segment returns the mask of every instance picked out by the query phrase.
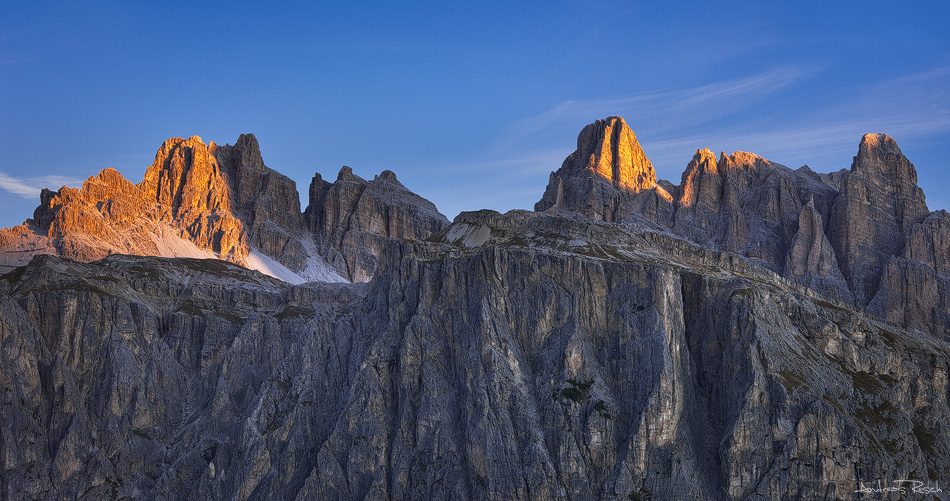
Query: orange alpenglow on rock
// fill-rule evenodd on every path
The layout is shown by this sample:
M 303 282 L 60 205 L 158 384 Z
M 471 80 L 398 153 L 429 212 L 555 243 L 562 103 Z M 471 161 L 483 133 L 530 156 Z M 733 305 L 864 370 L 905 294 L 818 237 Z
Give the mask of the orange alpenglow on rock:
M 657 186 L 655 170 L 640 145 L 635 134 L 622 117 L 613 116 L 603 120 L 598 120 L 584 128 L 578 136 L 577 150 L 566 159 L 562 168 L 566 167 L 571 170 L 582 169 L 590 170 L 611 182 L 614 186 L 637 193 L 642 190 L 657 188 L 671 200 L 666 191 Z
M 544 211 L 549 209 L 575 211 L 596 219 L 607 221 L 617 221 L 630 214 L 630 204 L 650 207 L 664 219 L 671 219 L 673 196 L 657 183 L 656 173 L 633 132 L 622 117 L 613 116 L 595 122 L 585 127 L 578 136 L 577 149 L 565 159 L 560 169 L 552 173 L 547 189 L 542 198 L 535 206 L 535 211 Z M 629 198 L 643 195 L 643 199 L 635 203 Z
M 646 157 L 633 132 L 627 125 L 622 117 L 610 117 L 605 120 L 599 120 L 585 127 L 579 135 L 577 155 L 573 157 L 575 165 L 579 164 L 609 180 L 616 186 L 634 191 L 655 186 L 656 176 L 651 162 Z
M 721 194 L 721 180 L 719 176 L 716 158 L 713 152 L 708 149 L 697 149 L 693 158 L 689 163 L 681 178 L 681 185 L 680 206 L 689 207 L 701 200 L 717 201 Z

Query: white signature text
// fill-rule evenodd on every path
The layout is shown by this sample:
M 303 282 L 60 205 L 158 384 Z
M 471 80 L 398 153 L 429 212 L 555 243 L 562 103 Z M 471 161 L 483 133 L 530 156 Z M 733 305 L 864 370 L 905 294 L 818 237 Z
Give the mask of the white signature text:
M 888 493 L 893 492 L 903 494 L 907 494 L 911 493 L 918 494 L 933 494 L 943 492 L 938 482 L 932 485 L 925 484 L 923 481 L 905 479 L 893 480 L 893 486 L 883 485 L 880 479 L 874 484 L 867 485 L 862 482 L 858 483 L 858 489 L 853 492 L 858 493 L 870 494 L 874 493 Z

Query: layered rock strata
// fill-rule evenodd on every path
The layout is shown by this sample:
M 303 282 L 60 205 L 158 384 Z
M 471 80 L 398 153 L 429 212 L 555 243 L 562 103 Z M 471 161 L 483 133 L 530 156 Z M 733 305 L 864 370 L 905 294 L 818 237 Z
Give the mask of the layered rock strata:
M 34 218 L 15 228 L 0 230 L 0 272 L 21 265 L 37 254 L 52 254 L 83 261 L 92 261 L 114 253 L 174 257 L 215 257 L 272 273 L 274 265 L 262 261 L 271 259 L 297 281 L 340 275 L 347 280 L 368 281 L 387 239 L 424 239 L 449 223 L 432 204 L 405 188 L 388 170 L 369 183 L 353 175 L 347 166 L 336 184 L 325 183 L 316 173 L 308 207 L 302 212 L 295 181 L 264 165 L 257 139 L 251 134 L 242 134 L 234 145 L 219 146 L 212 142 L 206 145 L 199 137 L 170 139 L 162 145 L 139 185 L 132 184 L 113 169 L 106 169 L 84 182 L 82 189 L 63 187 L 59 191 L 43 190 Z M 331 261 L 334 271 L 330 271 L 323 258 Z
M 390 242 L 370 284 L 286 284 L 220 261 L 112 256 L 89 265 L 47 256 L 0 278 L 0 376 L 4 414 L 0 439 L 5 458 L 0 485 L 11 498 L 349 499 L 416 498 L 438 499 L 653 498 L 657 499 L 850 498 L 860 484 L 913 478 L 931 485 L 950 474 L 947 344 L 926 335 L 900 330 L 842 306 L 731 253 L 703 249 L 659 232 L 526 212 L 498 213 L 464 213 L 428 243 Z
M 226 145 L 215 148 L 215 157 L 229 182 L 233 203 L 233 213 L 244 223 L 248 245 L 277 260 L 295 273 L 306 269 L 308 255 L 305 245 L 307 238 L 303 223 L 299 194 L 294 181 L 264 164 L 257 139 L 251 134 L 241 134 L 234 146 Z
M 80 189 L 64 187 L 58 191 L 42 190 L 40 206 L 34 211 L 33 218 L 20 227 L 2 231 L 6 234 L 32 232 L 46 245 L 34 245 L 38 253 L 51 252 L 72 259 L 90 261 L 115 253 L 143 255 L 164 255 L 169 239 L 182 240 L 207 253 L 236 263 L 242 263 L 250 251 L 242 222 L 232 212 L 231 188 L 215 157 L 215 144 L 205 145 L 198 136 L 187 139 L 173 138 L 165 142 L 158 151 L 142 182 L 135 186 L 114 169 L 108 168 L 85 181 Z M 17 245 L 13 238 L 7 238 L 11 245 Z M 12 256 L 4 248 L 5 258 Z
M 541 200 L 535 205 L 535 210 L 541 211 L 553 208 L 579 212 L 590 218 L 606 221 L 619 221 L 636 209 L 646 212 L 655 211 L 655 217 L 662 219 L 671 217 L 667 210 L 672 197 L 665 189 L 657 184 L 655 172 L 633 132 L 621 117 L 610 117 L 586 126 L 578 136 L 576 151 L 567 157 L 558 171 L 552 173 L 546 190 Z
M 858 305 L 867 304 L 876 293 L 882 270 L 891 257 L 900 255 L 904 249 L 906 236 L 929 215 L 923 191 L 917 186 L 916 169 L 903 154 L 893 139 L 885 134 L 868 134 L 863 137 L 849 175 L 844 182 L 832 212 L 830 238 L 838 251 L 841 270 L 854 291 Z M 927 247 L 934 246 L 932 242 L 921 242 Z
M 950 275 L 934 264 L 950 239 L 941 214 L 929 212 L 912 163 L 903 155 L 893 138 L 883 134 L 867 134 L 862 139 L 850 170 L 816 175 L 807 165 L 795 171 L 748 152 L 722 153 L 718 158 L 709 150 L 698 150 L 682 175 L 680 185 L 663 188 L 637 142 L 621 118 L 613 117 L 589 125 L 578 137 L 578 148 L 551 177 L 546 191 L 534 210 L 578 214 L 596 221 L 622 221 L 664 230 L 705 247 L 733 252 L 786 277 L 813 288 L 830 299 L 851 303 L 902 326 L 917 328 L 942 336 L 950 336 L 950 310 L 948 306 Z M 617 158 L 625 159 L 627 168 L 619 168 Z M 619 156 L 604 152 L 627 151 Z
M 281 240 L 298 221 L 313 246 L 359 283 L 287 283 L 218 259 L 171 259 L 112 254 L 91 263 L 42 254 L 0 276 L 0 497 L 15 499 L 852 499 L 863 486 L 935 489 L 950 475 L 950 346 L 946 341 L 950 217 L 944 210 L 927 214 L 910 165 L 887 136 L 866 136 L 851 171 L 825 174 L 788 169 L 752 154 L 698 151 L 678 187 L 654 179 L 618 119 L 583 132 L 578 157 L 552 176 L 543 212 L 465 212 L 448 226 L 431 204 L 410 194 L 388 171 L 367 182 L 345 167 L 333 184 L 314 177 L 308 208 L 267 206 L 246 194 L 275 199 L 290 192 L 287 181 L 264 168 L 252 136 L 213 150 L 186 139 L 162 149 L 159 167 L 137 186 L 106 170 L 79 190 L 47 192 L 32 224 L 0 232 L 0 241 L 34 255 L 46 249 L 97 249 L 78 238 L 120 227 L 129 237 L 106 245 L 155 241 L 150 223 L 213 245 L 218 213 L 237 217 L 243 238 L 224 248 L 268 246 L 291 265 L 296 252 Z M 869 235 L 901 240 L 876 246 Z M 47 234 L 54 228 L 67 228 L 55 243 Z M 866 256 L 863 262 L 844 255 L 844 249 Z
M 368 281 L 374 274 L 377 264 L 388 240 L 395 239 L 423 240 L 448 225 L 448 220 L 436 209 L 435 205 L 405 188 L 391 171 L 386 170 L 369 182 L 353 173 L 351 167 L 343 166 L 333 184 L 323 180 L 319 174 L 315 175 L 309 188 L 310 202 L 304 215 L 308 230 L 315 236 L 318 251 L 340 274 L 358 282 Z

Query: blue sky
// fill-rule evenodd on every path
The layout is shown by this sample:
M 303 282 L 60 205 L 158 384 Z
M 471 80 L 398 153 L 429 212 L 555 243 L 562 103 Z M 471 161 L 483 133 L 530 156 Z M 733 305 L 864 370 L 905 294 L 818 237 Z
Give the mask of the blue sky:
M 543 192 L 549 175 L 575 147 L 577 134 L 585 124 L 610 115 L 625 116 L 661 177 L 676 182 L 697 148 L 751 151 L 793 168 L 806 164 L 823 173 L 848 167 L 864 132 L 887 132 L 916 166 L 931 209 L 950 208 L 950 178 L 945 159 L 950 133 L 950 8 L 945 2 L 602 2 L 578 1 L 546 2 L 282 3 L 270 7 L 238 2 L 9 2 L 0 18 L 0 227 L 16 225 L 32 215 L 42 186 L 75 185 L 109 166 L 138 183 L 163 139 L 196 135 L 223 145 L 250 131 L 258 137 L 266 165 L 294 178 L 304 195 L 314 171 L 332 181 L 343 164 L 367 179 L 388 168 L 409 188 L 434 202 L 451 219 L 461 210 L 531 208 Z

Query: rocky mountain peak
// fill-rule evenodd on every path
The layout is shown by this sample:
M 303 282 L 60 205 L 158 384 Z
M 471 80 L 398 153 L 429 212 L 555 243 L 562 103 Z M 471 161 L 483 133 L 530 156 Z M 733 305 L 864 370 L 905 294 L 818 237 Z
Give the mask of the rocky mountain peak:
M 819 175 L 806 166 L 793 170 L 750 152 L 719 153 L 718 159 L 710 149 L 698 149 L 682 174 L 680 186 L 655 185 L 655 173 L 623 118 L 611 117 L 587 125 L 578 136 L 578 147 L 550 177 L 546 191 L 534 210 L 564 213 L 607 222 L 622 221 L 667 231 L 704 247 L 735 253 L 827 297 L 859 307 L 898 324 L 941 333 L 950 333 L 950 279 L 941 270 L 942 243 L 950 240 L 947 218 L 929 213 L 913 164 L 903 154 L 894 139 L 885 134 L 865 134 L 850 169 Z
M 337 181 L 343 181 L 358 182 L 362 183 L 366 181 L 358 176 L 354 174 L 351 167 L 343 165 L 337 175 Z
M 721 152 L 718 164 L 719 169 L 726 171 L 734 169 L 758 170 L 771 167 L 771 163 L 767 160 L 759 155 L 749 152 L 737 151 L 727 156 L 725 152 Z
M 390 239 L 423 240 L 448 225 L 448 220 L 436 209 L 435 205 L 405 188 L 391 171 L 385 170 L 368 181 L 354 174 L 349 166 L 342 166 L 334 183 L 327 182 L 318 174 L 314 175 L 309 190 L 309 203 L 304 214 L 305 225 L 315 236 L 318 251 L 339 274 L 355 282 L 366 282 L 373 276 L 383 250 Z
M 914 165 L 905 157 L 894 139 L 885 133 L 864 134 L 859 145 L 858 153 L 854 158 L 850 174 L 858 182 L 868 181 L 885 192 L 895 203 L 902 216 L 919 222 L 929 214 L 923 191 L 917 185 L 917 174 Z
M 861 141 L 849 174 L 841 184 L 840 194 L 834 204 L 829 234 L 832 243 L 838 251 L 839 263 L 844 276 L 855 291 L 856 302 L 864 307 L 877 293 L 882 270 L 890 259 L 902 252 L 907 235 L 930 214 L 923 191 L 917 184 L 916 168 L 903 154 L 894 139 L 885 134 L 866 134 Z
M 292 272 L 302 272 L 307 266 L 307 254 L 301 241 L 309 239 L 304 235 L 298 190 L 294 181 L 265 165 L 258 140 L 252 133 L 241 134 L 233 146 L 227 145 L 218 149 L 215 154 L 218 163 L 231 191 L 234 215 L 244 223 L 248 244 L 264 254 L 273 258 Z
M 880 170 L 885 170 L 880 168 L 888 165 L 895 166 L 891 160 L 897 159 L 904 156 L 894 139 L 890 136 L 884 133 L 868 133 L 863 136 L 859 145 L 858 155 L 856 157 L 855 167 L 859 170 L 866 168 L 870 169 L 876 167 Z M 860 158 L 860 162 L 856 161 Z
M 395 173 L 390 170 L 383 170 L 377 177 L 377 179 L 388 182 L 393 183 L 399 183 Z
M 681 178 L 680 204 L 684 206 L 691 206 L 695 204 L 701 199 L 706 199 L 711 203 L 720 197 L 720 183 L 717 159 L 713 152 L 708 149 L 697 149 L 693 158 L 689 163 Z
M 593 172 L 620 188 L 636 192 L 656 186 L 656 176 L 652 164 L 643 151 L 634 133 L 622 117 L 612 116 L 588 125 L 582 130 L 577 139 L 577 150 L 566 159 L 562 167 L 571 170 L 585 169 Z
M 718 173 L 718 169 L 717 158 L 711 150 L 707 148 L 697 149 L 694 156 L 683 175 L 684 180 L 688 173 L 698 168 L 704 171 L 712 173 Z
M 911 486 L 898 479 L 919 479 L 926 489 L 950 476 L 949 378 L 950 338 L 950 213 L 939 211 L 917 220 L 923 199 L 909 181 L 914 169 L 883 137 L 868 138 L 849 174 L 818 175 L 806 168 L 794 171 L 750 153 L 720 154 L 698 149 L 679 185 L 632 190 L 619 182 L 635 148 L 616 117 L 590 129 L 576 156 L 552 176 L 539 212 L 485 210 L 461 213 L 450 226 L 432 204 L 402 186 L 390 170 L 364 181 L 345 166 L 333 184 L 314 174 L 305 216 L 300 215 L 295 183 L 264 165 L 254 136 L 242 136 L 233 147 L 181 138 L 167 142 L 139 186 L 107 168 L 78 189 L 44 190 L 39 214 L 50 224 L 0 229 L 0 280 L 0 452 L 3 499 L 365 499 L 852 499 L 863 484 Z M 285 265 L 300 278 L 313 276 L 313 265 L 328 265 L 355 283 L 286 283 L 211 257 L 238 259 L 236 244 L 250 250 L 242 264 Z M 200 255 L 167 252 L 185 244 L 201 247 Z M 54 254 L 23 263 L 21 255 Z
M 628 202 L 631 197 L 646 191 L 645 196 L 651 200 L 647 203 L 655 212 L 668 213 L 673 197 L 657 183 L 655 171 L 633 132 L 622 117 L 613 116 L 589 124 L 578 134 L 577 149 L 564 160 L 560 169 L 552 174 L 544 196 L 535 206 L 535 211 L 543 211 L 554 207 L 582 213 L 587 216 L 607 221 L 615 221 L 629 215 Z
M 434 205 L 405 188 L 388 169 L 367 182 L 345 165 L 340 171 L 336 183 L 326 183 L 318 173 L 309 187 L 311 204 L 303 213 L 295 181 L 264 165 L 258 138 L 249 133 L 240 135 L 234 144 L 205 143 L 199 136 L 171 138 L 163 142 L 140 184 L 133 184 L 113 169 L 106 169 L 86 181 L 81 189 L 43 190 L 32 222 L 0 232 L 0 271 L 24 264 L 35 254 L 52 254 L 86 262 L 117 253 L 146 256 L 220 258 L 290 282 L 351 280 L 366 281 L 372 277 L 380 254 L 390 239 L 423 240 L 449 223 Z
M 252 133 L 246 133 L 240 135 L 234 146 L 226 145 L 227 150 L 233 164 L 245 170 L 249 170 L 260 174 L 264 172 L 266 167 L 263 161 L 258 140 Z
M 158 151 L 152 164 L 147 170 L 143 180 L 138 186 L 156 201 L 161 206 L 170 211 L 172 218 L 189 211 L 229 211 L 231 200 L 229 187 L 226 180 L 221 174 L 215 154 L 197 135 L 188 139 L 174 138 L 165 141 Z

